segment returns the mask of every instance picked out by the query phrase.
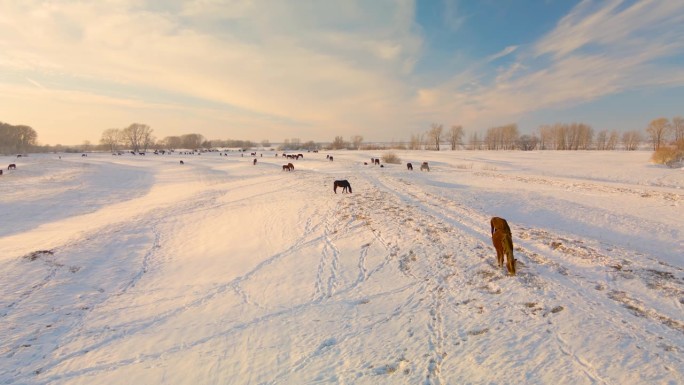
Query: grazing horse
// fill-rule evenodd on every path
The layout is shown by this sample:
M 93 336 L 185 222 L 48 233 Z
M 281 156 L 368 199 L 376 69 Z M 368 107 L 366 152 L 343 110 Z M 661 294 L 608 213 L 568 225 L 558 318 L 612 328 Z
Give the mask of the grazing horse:
M 257 158 L 254 158 L 253 161 L 253 165 L 256 165 L 257 163 Z
M 412 171 L 413 169 L 413 167 L 411 163 L 407 163 L 407 170 L 408 170 Z
M 375 165 L 379 165 L 380 163 L 380 159 L 376 158 L 375 161 Z
M 335 181 L 334 182 L 334 192 L 336 193 L 337 186 L 342 188 L 342 193 L 349 192 L 347 193 L 352 193 L 352 189 L 350 183 L 346 180 L 337 180 Z
M 291 171 L 288 165 L 283 165 L 282 168 L 283 171 Z
M 329 161 L 333 161 L 333 156 L 330 156 L 329 159 Z
M 292 163 L 288 163 L 287 165 L 291 172 L 292 171 L 294 170 L 294 165 Z
M 87 154 L 83 153 L 85 154 L 82 154 L 82 157 L 87 157 Z
M 16 164 L 9 164 L 8 169 L 8 170 L 12 169 L 16 169 Z
M 184 163 L 184 161 L 182 160 L 180 160 L 180 164 L 183 165 Z
M 497 263 L 499 267 L 503 267 L 504 255 L 506 256 L 506 264 L 507 270 L 510 275 L 516 275 L 516 264 L 517 260 L 514 258 L 513 251 L 512 234 L 509 226 L 506 220 L 499 217 L 493 217 L 490 222 L 492 237 L 492 241 L 497 253 Z
M 428 162 L 423 162 L 421 165 L 420 170 L 422 171 L 427 170 L 428 172 L 430 171 L 429 167 Z

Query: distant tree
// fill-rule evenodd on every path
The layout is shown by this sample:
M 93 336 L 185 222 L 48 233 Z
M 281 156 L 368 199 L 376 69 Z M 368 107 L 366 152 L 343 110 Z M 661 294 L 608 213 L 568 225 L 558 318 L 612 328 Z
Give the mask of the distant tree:
M 122 136 L 126 144 L 134 151 L 138 152 L 142 148 L 148 145 L 151 137 L 152 130 L 149 126 L 145 124 L 134 123 L 127 127 L 122 130 Z
M 440 143 L 443 130 L 443 126 L 442 124 L 432 123 L 431 127 L 427 134 L 435 150 L 438 151 L 440 150 Z
M 196 133 L 190 134 L 185 134 L 181 136 L 181 147 L 187 149 L 197 149 L 201 148 L 204 139 L 203 135 Z
M 490 150 L 497 150 L 502 149 L 507 150 L 514 149 L 519 136 L 518 131 L 517 124 L 509 124 L 502 126 L 489 128 L 486 133 L 484 140 L 486 148 Z
M 522 150 L 525 151 L 530 151 L 535 149 L 539 141 L 539 139 L 534 135 L 523 135 L 518 138 L 517 143 L 517 147 Z
M 670 128 L 669 122 L 667 118 L 659 118 L 651 121 L 648 126 L 646 130 L 653 145 L 653 150 L 658 150 L 665 141 L 669 132 Z
M 37 134 L 35 130 L 29 126 L 23 125 L 11 125 L 6 123 L 0 122 L 0 152 L 7 153 L 24 152 L 37 145 Z
M 270 141 L 266 139 L 265 139 L 261 141 L 261 145 L 264 149 L 265 148 L 271 147 Z
M 412 150 L 417 150 L 421 149 L 421 145 L 423 141 L 423 135 L 421 134 L 412 134 L 409 143 L 409 149 Z
M 447 138 L 451 146 L 451 150 L 455 150 L 460 143 L 461 145 L 464 134 L 463 126 L 459 125 L 452 125 L 450 129 L 447 134 Z
M 355 135 L 351 137 L 351 141 L 353 149 L 358 150 L 359 150 L 360 147 L 362 142 L 363 142 L 363 136 L 357 135 Z
M 641 132 L 637 130 L 628 131 L 623 133 L 622 140 L 624 144 L 626 150 L 631 151 L 638 149 L 638 147 L 643 140 Z
M 608 137 L 608 131 L 604 129 L 604 130 L 599 131 L 596 136 L 595 144 L 596 146 L 596 150 L 606 150 L 606 148 Z
M 82 145 L 82 150 L 83 152 L 87 152 L 89 151 L 91 146 L 91 142 L 88 140 L 84 140 L 84 141 Z
M 181 148 L 182 146 L 182 140 L 180 136 L 168 136 L 161 140 L 161 144 L 166 148 L 168 149 L 172 149 Z
M 331 148 L 334 149 L 342 149 L 347 148 L 347 144 L 344 140 L 342 136 L 336 136 L 331 145 Z
M 481 141 L 477 132 L 474 132 L 470 135 L 469 140 L 469 149 L 474 150 L 481 150 L 482 148 L 482 141 Z
M 675 116 L 672 120 L 671 128 L 674 135 L 674 140 L 677 144 L 678 143 L 682 140 L 684 140 L 684 117 L 679 116 Z
M 610 150 L 612 151 L 617 149 L 617 147 L 619 140 L 619 134 L 617 130 L 611 130 L 609 133 L 608 139 L 606 145 L 606 150 Z
M 120 129 L 115 128 L 111 128 L 103 131 L 100 141 L 101 144 L 108 147 L 111 152 L 114 152 L 117 148 L 121 141 L 122 134 Z
M 308 141 L 302 144 L 302 148 L 311 151 L 318 150 L 320 146 L 313 141 Z

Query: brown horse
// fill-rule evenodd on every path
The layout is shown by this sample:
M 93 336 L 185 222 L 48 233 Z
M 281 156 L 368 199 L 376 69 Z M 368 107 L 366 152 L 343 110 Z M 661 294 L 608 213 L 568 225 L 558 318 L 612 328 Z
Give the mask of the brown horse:
M 413 167 L 411 163 L 407 163 L 407 170 L 408 170 L 412 171 L 413 169 Z
M 336 189 L 339 187 L 343 188 L 342 189 L 342 193 L 349 192 L 347 193 L 352 193 L 352 189 L 350 183 L 346 180 L 337 180 L 335 181 L 334 182 L 334 191 L 336 194 Z
M 12 169 L 16 169 L 16 164 L 9 164 L 8 169 L 8 170 Z
M 256 165 L 257 164 L 257 160 L 255 157 L 253 160 L 253 165 Z
M 429 167 L 428 162 L 423 162 L 421 165 L 420 170 L 422 171 L 427 170 L 428 172 L 430 171 Z
M 180 160 L 180 164 L 183 165 L 184 163 L 184 161 L 182 160 Z
M 506 220 L 499 217 L 493 217 L 490 221 L 492 238 L 492 242 L 497 252 L 497 262 L 499 267 L 503 267 L 504 255 L 506 256 L 506 265 L 509 275 L 516 275 L 516 264 L 517 260 L 514 258 L 513 251 L 512 234 L 509 226 Z

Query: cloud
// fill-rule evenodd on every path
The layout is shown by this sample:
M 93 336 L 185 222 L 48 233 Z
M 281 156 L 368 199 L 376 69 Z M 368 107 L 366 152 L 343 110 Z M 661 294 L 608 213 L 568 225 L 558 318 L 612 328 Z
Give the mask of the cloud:
M 251 116 L 260 116 L 266 123 L 285 122 L 303 127 L 328 127 L 332 129 L 361 131 L 370 124 L 378 126 L 388 121 L 387 116 L 401 116 L 393 111 L 403 95 L 411 93 L 401 81 L 401 75 L 410 72 L 422 42 L 413 31 L 413 7 L 410 1 L 384 0 L 370 3 L 364 1 L 334 2 L 277 2 L 268 4 L 244 1 L 212 2 L 202 1 L 170 3 L 165 9 L 150 10 L 126 1 L 101 3 L 45 2 L 3 3 L 0 13 L 0 28 L 14 32 L 0 39 L 6 57 L 0 65 L 36 79 L 45 79 L 66 91 L 76 90 L 98 96 L 149 100 L 154 103 L 174 95 L 199 101 Z M 22 28 L 29 24 L 36 28 Z
M 677 64 L 684 53 L 684 2 L 644 1 L 632 4 L 622 1 L 595 2 L 585 0 L 561 19 L 553 30 L 523 48 L 511 46 L 473 66 L 473 71 L 478 80 L 477 86 L 464 91 L 461 80 L 439 87 L 437 94 L 443 95 L 439 111 L 466 125 L 484 127 L 516 120 L 532 112 L 550 108 L 565 108 L 630 90 L 668 86 L 684 86 L 684 68 Z M 495 73 L 487 63 L 516 51 L 516 60 L 507 66 L 499 67 Z M 468 103 L 456 102 L 465 99 Z
M 488 62 L 494 61 L 498 59 L 509 55 L 515 51 L 518 47 L 517 45 L 511 45 L 513 46 L 508 46 L 499 52 L 488 57 L 486 60 Z

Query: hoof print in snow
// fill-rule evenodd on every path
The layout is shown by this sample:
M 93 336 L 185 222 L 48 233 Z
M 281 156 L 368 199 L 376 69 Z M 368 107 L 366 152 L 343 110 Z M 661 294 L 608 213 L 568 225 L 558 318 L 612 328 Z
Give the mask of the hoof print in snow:
M 468 331 L 468 333 L 466 334 L 473 336 L 481 335 L 487 333 L 489 330 L 489 328 L 482 328 L 484 329 L 479 329 Z
M 564 310 L 564 307 L 559 305 L 560 306 L 557 306 L 551 309 L 551 313 L 558 313 Z
M 23 257 L 24 259 L 28 259 L 30 261 L 34 261 L 45 255 L 52 255 L 55 253 L 51 250 L 38 250 L 24 256 Z

